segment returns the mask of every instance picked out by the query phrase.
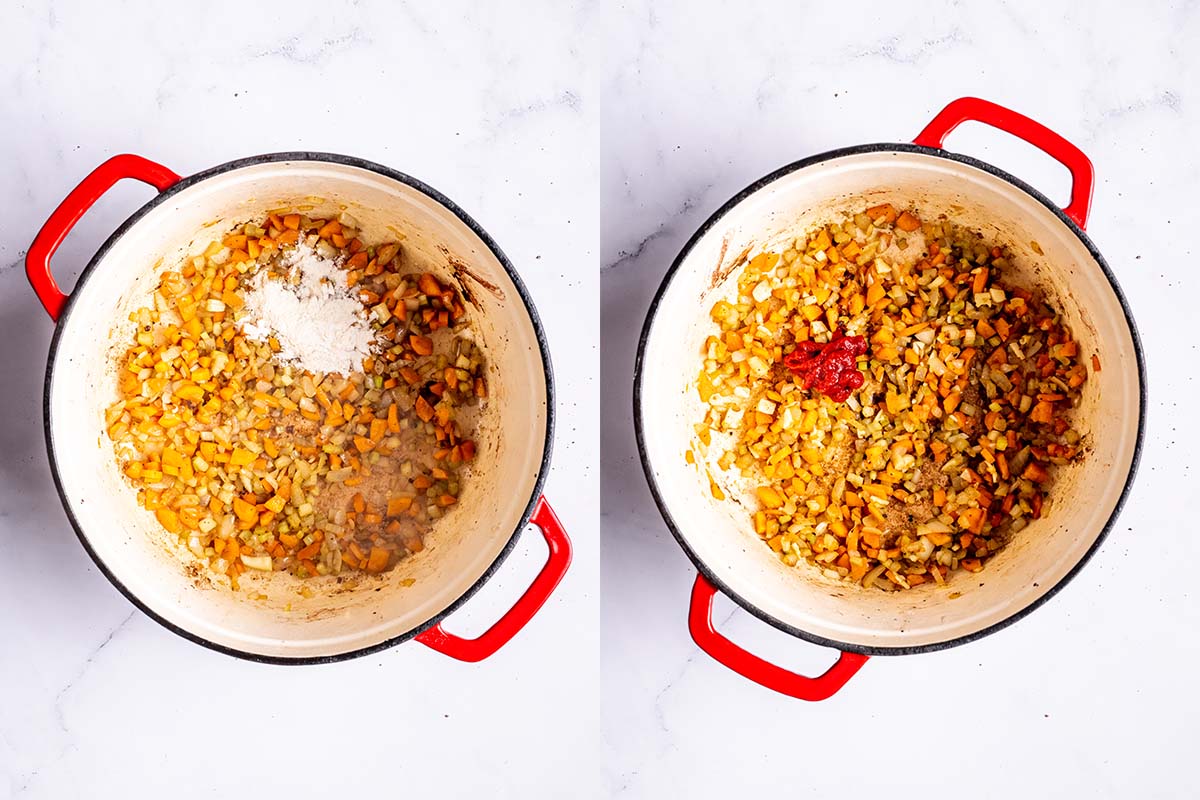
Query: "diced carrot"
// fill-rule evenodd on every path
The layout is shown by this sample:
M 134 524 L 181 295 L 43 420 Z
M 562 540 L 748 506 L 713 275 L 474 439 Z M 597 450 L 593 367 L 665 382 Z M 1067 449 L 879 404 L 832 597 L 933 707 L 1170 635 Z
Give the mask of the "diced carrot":
M 308 560 L 319 554 L 321 549 L 321 543 L 318 539 L 314 541 L 297 552 L 296 557 L 300 560 Z
M 881 219 L 886 223 L 893 223 L 897 218 L 897 213 L 895 208 L 889 202 L 871 207 L 866 210 L 866 215 L 874 221 L 878 223 Z
M 409 345 L 416 354 L 424 356 L 432 354 L 433 350 L 433 341 L 428 337 L 414 334 L 409 337 Z
M 915 216 L 908 211 L 904 211 L 896 218 L 895 225 L 898 228 L 906 232 L 913 232 L 920 228 L 922 222 Z
M 1048 479 L 1049 475 L 1045 467 L 1035 461 L 1031 461 L 1022 473 L 1022 477 L 1036 483 L 1043 483 Z
M 390 559 L 390 552 L 383 548 L 377 547 L 373 547 L 370 552 L 366 568 L 368 572 L 377 573 L 384 571 L 386 568 Z
M 419 290 L 428 296 L 440 296 L 442 293 L 442 288 L 436 277 L 430 273 L 423 273 L 418 280 L 418 286 Z
M 974 272 L 972 291 L 977 294 L 982 293 L 986 287 L 990 272 L 987 267 L 978 267 Z
M 875 281 L 868 286 L 866 296 L 866 302 L 868 306 L 874 306 L 888 294 L 880 281 Z
M 1091 361 L 1092 367 L 1094 372 L 1101 372 L 1101 363 L 1099 359 L 1098 355 L 1094 354 L 1091 357 Z
M 388 498 L 387 507 L 387 515 L 395 517 L 404 513 L 412 506 L 413 498 L 402 496 Z
M 300 222 L 300 214 L 288 214 L 283 217 L 283 223 L 284 227 L 293 231 L 298 230 Z
M 172 533 L 179 533 L 182 529 L 181 523 L 176 512 L 166 507 L 158 507 L 155 512 L 156 517 L 161 525 L 167 530 Z
M 256 522 L 259 515 L 256 506 L 239 497 L 233 499 L 233 509 L 237 517 L 244 522 Z
M 958 517 L 958 524 L 969 531 L 974 534 L 978 534 L 982 531 L 982 527 L 985 520 L 985 513 L 984 509 L 977 507 L 966 509 Z
M 427 422 L 433 419 L 434 413 L 434 409 L 424 397 L 418 396 L 415 405 L 415 411 L 417 415 L 422 421 Z
M 1054 408 L 1053 403 L 1046 401 L 1039 401 L 1032 409 L 1029 416 L 1032 421 L 1040 423 L 1049 423 L 1053 421 L 1054 417 Z
M 250 451 L 243 448 L 238 448 L 236 446 L 230 456 L 229 463 L 233 467 L 240 467 L 252 464 L 255 460 L 255 454 Z

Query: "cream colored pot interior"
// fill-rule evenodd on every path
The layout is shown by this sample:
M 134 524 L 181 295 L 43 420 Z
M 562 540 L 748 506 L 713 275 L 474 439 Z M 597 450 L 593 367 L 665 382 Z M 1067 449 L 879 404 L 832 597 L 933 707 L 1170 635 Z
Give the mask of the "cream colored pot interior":
M 134 224 L 99 261 L 73 299 L 55 351 L 48 401 L 52 447 L 66 503 L 99 559 L 125 588 L 163 619 L 193 635 L 242 652 L 282 658 L 320 657 L 355 651 L 410 632 L 449 607 L 485 574 L 518 528 L 535 489 L 545 447 L 547 384 L 535 329 L 515 285 L 488 246 L 453 213 L 417 189 L 366 169 L 336 163 L 293 161 L 249 165 L 209 177 L 167 198 Z M 196 253 L 235 224 L 261 218 L 268 208 L 299 208 L 314 216 L 347 212 L 358 221 L 368 244 L 401 239 L 406 269 L 431 271 L 469 297 L 472 326 L 486 357 L 489 397 L 481 413 L 478 460 L 463 485 L 460 501 L 429 535 L 426 549 L 386 575 L 301 582 L 285 574 L 248 574 L 237 592 L 211 574 L 137 503 L 134 490 L 120 473 L 104 428 L 104 408 L 116 399 L 114 365 L 128 340 L 128 312 L 144 304 L 161 271 Z M 299 594 L 302 584 L 313 590 L 310 598 Z
M 979 168 L 925 154 L 896 151 L 846 155 L 795 171 L 755 191 L 714 224 L 698 241 L 671 278 L 652 321 L 643 360 L 641 413 L 646 454 L 653 478 L 677 530 L 703 564 L 743 600 L 782 623 L 816 636 L 862 647 L 894 648 L 930 645 L 970 635 L 1010 618 L 1056 586 L 1092 546 L 1116 507 L 1134 458 L 1140 408 L 1139 382 L 1134 343 L 1117 296 L 1080 239 L 1063 222 L 1023 190 Z M 708 313 L 715 300 L 732 296 L 746 255 L 773 248 L 815 226 L 881 201 L 916 208 L 925 220 L 943 215 L 1013 249 L 1019 282 L 1044 288 L 1065 314 L 1085 356 L 1097 353 L 1103 369 L 1087 381 L 1077 419 L 1089 451 L 1084 459 L 1060 473 L 1043 518 L 1031 524 L 979 574 L 955 573 L 945 589 L 931 583 L 906 592 L 888 593 L 829 580 L 813 567 L 786 568 L 753 532 L 750 512 L 758 506 L 713 465 L 713 474 L 731 495 L 724 503 L 712 499 L 704 472 L 683 459 L 703 414 L 695 386 L 704 338 L 716 330 Z

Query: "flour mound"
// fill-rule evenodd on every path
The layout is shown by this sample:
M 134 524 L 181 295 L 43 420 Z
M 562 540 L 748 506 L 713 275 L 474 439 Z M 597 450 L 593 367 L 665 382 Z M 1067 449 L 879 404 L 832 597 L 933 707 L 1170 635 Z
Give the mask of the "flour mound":
M 276 360 L 312 372 L 350 374 L 361 370 L 364 359 L 370 355 L 375 345 L 375 336 L 364 308 L 348 284 L 346 271 L 333 259 L 322 257 L 307 243 L 299 243 L 291 250 L 284 253 L 278 265 L 286 270 L 282 279 L 270 276 L 266 268 L 261 268 L 251 279 L 245 301 L 245 312 L 238 324 L 243 333 L 253 341 L 263 342 L 274 336 L 280 347 Z

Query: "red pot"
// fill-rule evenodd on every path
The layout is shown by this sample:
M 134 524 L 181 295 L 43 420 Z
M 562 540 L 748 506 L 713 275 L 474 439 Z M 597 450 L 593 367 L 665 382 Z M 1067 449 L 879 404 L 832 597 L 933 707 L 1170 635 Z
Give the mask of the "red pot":
M 670 268 L 651 306 L 642 333 L 635 374 L 635 421 L 640 455 L 654 498 L 667 524 L 699 572 L 693 592 L 689 626 L 696 643 L 717 660 L 754 681 L 795 697 L 818 701 L 836 692 L 870 656 L 919 653 L 967 643 L 1016 622 L 1062 589 L 1095 552 L 1114 523 L 1135 474 L 1144 427 L 1144 361 L 1132 315 L 1112 273 L 1085 231 L 1093 184 L 1093 165 L 1079 149 L 1038 123 L 992 103 L 967 97 L 949 104 L 911 144 L 862 145 L 813 156 L 783 167 L 741 191 L 699 228 Z M 703 412 L 695 386 L 704 339 L 716 330 L 709 313 L 715 301 L 735 293 L 745 254 L 771 249 L 863 202 L 914 206 L 933 217 L 943 214 L 1011 247 L 1017 282 L 1041 287 L 1057 301 L 1084 353 L 1096 353 L 1103 367 L 1085 383 L 1077 418 L 1091 450 L 1085 459 L 1060 469 L 1049 511 L 1029 525 L 978 574 L 953 574 L 946 590 L 932 583 L 901 593 L 878 592 L 784 565 L 755 535 L 748 509 L 758 503 L 730 484 L 724 490 L 745 504 L 713 500 L 706 472 L 685 462 Z M 1063 210 L 1021 180 L 984 162 L 941 149 L 944 137 L 967 120 L 980 121 L 1020 137 L 1056 158 L 1071 171 L 1072 202 Z M 710 624 L 711 603 L 718 590 L 764 621 L 795 636 L 843 652 L 835 666 L 817 678 L 798 675 L 757 658 L 720 636 Z
M 541 492 L 549 463 L 554 420 L 553 383 L 547 343 L 532 302 L 515 269 L 489 235 L 451 200 L 411 177 L 360 159 L 320 153 L 283 153 L 237 160 L 183 179 L 166 168 L 134 155 L 115 156 L 84 179 L 51 216 L 28 251 L 27 272 L 34 290 L 57 326 L 49 352 L 45 397 L 45 423 L 49 461 L 62 502 L 82 544 L 112 583 L 144 612 L 181 636 L 216 650 L 258 661 L 297 663 L 331 661 L 369 653 L 411 638 L 453 657 L 474 662 L 493 654 L 531 620 L 564 575 L 570 560 L 570 541 Z M 104 409 L 116 399 L 115 361 L 130 333 L 129 312 L 145 304 L 164 266 L 194 254 L 229 228 L 280 208 L 303 207 L 314 216 L 347 213 L 355 217 L 369 242 L 403 237 L 405 256 L 468 297 L 474 334 L 486 357 L 489 397 L 479 413 L 478 453 L 457 505 L 429 534 L 425 551 L 405 560 L 390 573 L 338 587 L 329 579 L 311 579 L 312 597 L 300 596 L 295 578 L 279 572 L 242 576 L 242 592 L 233 591 L 137 504 L 135 489 L 123 478 L 105 432 Z M 550 549 L 546 565 L 516 605 L 478 639 L 463 639 L 444 631 L 439 622 L 461 605 L 495 573 L 528 523 L 540 527 Z M 52 254 L 81 215 L 118 180 L 137 178 L 161 192 L 122 224 L 91 259 L 69 297 L 59 290 L 49 270 Z

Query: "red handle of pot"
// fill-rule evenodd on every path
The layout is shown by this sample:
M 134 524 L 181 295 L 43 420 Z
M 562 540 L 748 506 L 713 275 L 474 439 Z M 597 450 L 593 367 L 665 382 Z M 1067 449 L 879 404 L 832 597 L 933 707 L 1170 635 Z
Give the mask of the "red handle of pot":
M 541 530 L 549 549 L 548 559 L 534 581 L 514 606 L 483 634 L 474 639 L 465 639 L 446 632 L 440 623 L 418 635 L 416 640 L 445 655 L 467 662 L 478 662 L 491 656 L 512 639 L 532 618 L 544 604 L 566 573 L 571 561 L 571 542 L 554 512 L 544 496 L 538 500 L 530 521 Z
M 974 97 L 964 97 L 953 101 L 942 110 L 914 140 L 915 144 L 941 149 L 946 136 L 959 125 L 968 121 L 981 122 L 1018 137 L 1046 153 L 1067 167 L 1072 177 L 1071 201 L 1063 212 L 1082 228 L 1086 228 L 1092 197 L 1094 182 L 1094 169 L 1091 161 L 1080 149 L 1058 134 L 1026 116 L 994 103 Z
M 698 574 L 692 590 L 689 614 L 689 629 L 696 644 L 710 656 L 736 673 L 769 689 L 801 700 L 818 701 L 827 699 L 840 690 L 869 658 L 864 655 L 842 651 L 837 662 L 819 677 L 808 677 L 784 669 L 746 651 L 717 632 L 712 623 L 712 608 L 717 589 L 702 575 Z
M 163 166 L 137 155 L 123 154 L 111 158 L 99 166 L 72 190 L 48 219 L 37 235 L 26 256 L 26 272 L 32 288 L 52 319 L 56 322 L 68 297 L 59 288 L 50 270 L 50 261 L 54 253 L 83 214 L 106 192 L 121 179 L 136 179 L 153 186 L 161 192 L 178 182 L 180 176 Z

